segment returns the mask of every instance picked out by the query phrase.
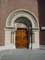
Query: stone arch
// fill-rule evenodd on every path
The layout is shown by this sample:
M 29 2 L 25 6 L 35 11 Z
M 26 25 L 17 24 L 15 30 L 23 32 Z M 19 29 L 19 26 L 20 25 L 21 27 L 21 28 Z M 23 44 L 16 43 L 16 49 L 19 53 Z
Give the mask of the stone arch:
M 34 27 L 38 27 L 39 29 L 39 22 L 35 15 L 33 15 L 35 14 L 27 10 L 23 9 L 19 9 L 17 10 L 16 10 L 10 13 L 6 21 L 6 27 L 12 26 L 10 27 L 12 27 L 14 22 L 17 18 L 18 17 L 23 17 L 21 16 L 26 17 L 31 21 L 31 22 L 33 26 Z
M 29 19 L 30 22 L 32 23 L 32 28 L 36 29 L 36 30 L 33 30 L 33 36 L 32 39 L 34 39 L 35 40 L 35 43 L 33 44 L 33 48 L 39 48 L 39 22 L 38 19 L 36 17 L 33 13 L 27 10 L 24 9 L 19 9 L 12 12 L 9 14 L 9 16 L 8 16 L 6 21 L 5 35 L 6 37 L 5 37 L 5 45 L 9 46 L 8 45 L 12 45 L 10 44 L 10 40 L 11 38 L 10 37 L 11 36 L 11 32 L 15 30 L 15 25 L 14 22 L 17 18 L 19 18 L 19 17 L 25 17 Z M 9 39 L 8 39 L 9 41 L 7 42 L 7 39 L 8 37 L 7 36 L 8 33 L 10 33 L 9 35 L 10 35 L 9 37 Z M 7 42 L 7 43 L 6 42 Z

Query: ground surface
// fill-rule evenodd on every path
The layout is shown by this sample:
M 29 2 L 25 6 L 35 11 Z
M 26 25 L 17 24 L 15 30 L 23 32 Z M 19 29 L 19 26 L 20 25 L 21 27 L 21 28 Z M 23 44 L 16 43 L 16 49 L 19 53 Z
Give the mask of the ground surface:
M 40 49 L 36 50 L 32 50 L 20 49 L 22 50 L 18 49 L 16 50 L 5 50 L 0 52 L 0 60 L 45 60 L 45 50 L 38 50 Z

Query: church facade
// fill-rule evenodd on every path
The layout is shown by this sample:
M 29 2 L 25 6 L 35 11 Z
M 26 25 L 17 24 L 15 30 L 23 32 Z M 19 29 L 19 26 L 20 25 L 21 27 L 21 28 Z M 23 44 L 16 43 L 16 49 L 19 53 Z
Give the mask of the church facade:
M 38 0 L 0 0 L 0 49 L 16 49 L 20 48 L 18 49 L 22 48 L 31 49 L 35 49 L 40 48 L 45 49 L 45 15 L 44 11 L 45 13 L 44 3 L 45 5 L 44 1 L 40 0 L 42 1 Z

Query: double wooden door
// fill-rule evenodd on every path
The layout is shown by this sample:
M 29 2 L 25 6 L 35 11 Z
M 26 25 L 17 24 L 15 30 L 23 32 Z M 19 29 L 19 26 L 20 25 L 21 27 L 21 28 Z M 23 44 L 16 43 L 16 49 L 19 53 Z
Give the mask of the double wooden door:
M 16 35 L 16 41 L 15 42 L 16 48 L 28 48 L 29 46 L 28 34 L 28 32 L 26 28 L 17 28 Z

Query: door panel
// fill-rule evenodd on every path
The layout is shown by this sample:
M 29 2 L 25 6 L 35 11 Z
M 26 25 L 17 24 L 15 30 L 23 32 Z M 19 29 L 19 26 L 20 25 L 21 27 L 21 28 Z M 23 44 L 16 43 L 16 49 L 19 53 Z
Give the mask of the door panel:
M 16 40 L 15 45 L 16 43 L 16 48 L 28 48 L 29 43 L 28 36 L 28 32 L 26 28 L 18 28 L 16 32 Z

